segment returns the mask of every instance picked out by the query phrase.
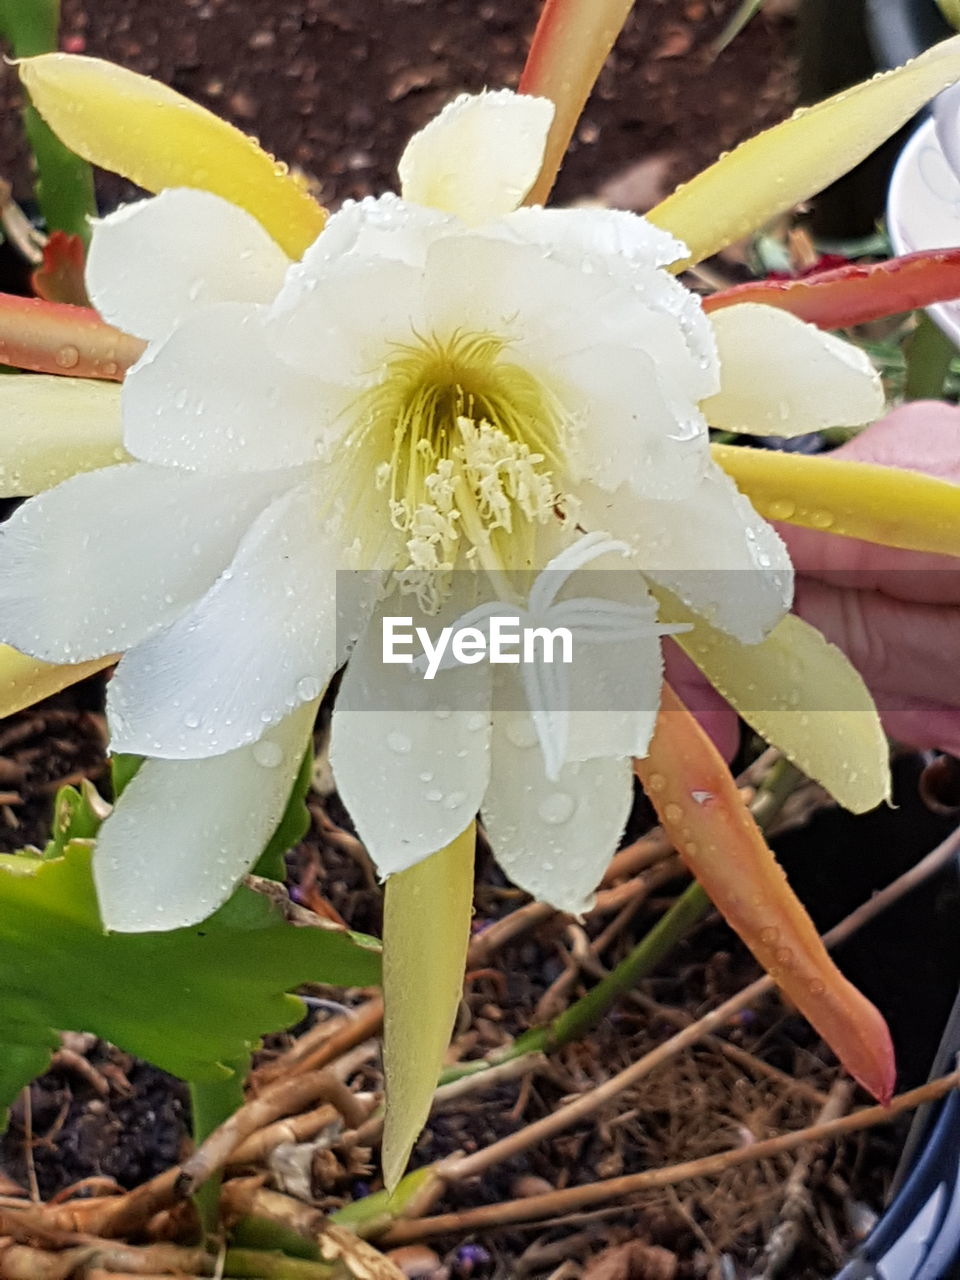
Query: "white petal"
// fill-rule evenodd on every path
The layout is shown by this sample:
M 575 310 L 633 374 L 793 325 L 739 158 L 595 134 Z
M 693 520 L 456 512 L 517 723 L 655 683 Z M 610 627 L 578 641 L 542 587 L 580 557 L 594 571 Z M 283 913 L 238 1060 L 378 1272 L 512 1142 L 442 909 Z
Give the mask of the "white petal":
M 550 100 L 501 91 L 460 96 L 409 141 L 399 163 L 402 195 L 406 200 L 454 214 L 472 225 L 493 220 L 517 208 L 534 183 L 542 163 L 546 141 L 555 110 Z
M 562 367 L 562 375 L 571 388 L 569 402 L 579 414 L 578 452 L 582 459 L 580 470 L 603 488 L 614 489 L 624 481 L 637 493 L 647 498 L 679 498 L 693 491 L 709 462 L 707 427 L 694 402 L 670 397 L 673 388 L 669 363 L 666 371 L 651 352 L 623 347 L 599 347 L 569 356 Z M 666 360 L 676 352 L 664 353 Z
M 587 594 L 598 599 L 624 602 L 646 618 L 651 631 L 635 638 L 587 643 L 573 630 L 573 660 L 569 668 L 570 720 L 566 761 L 581 761 L 606 757 L 620 758 L 645 755 L 654 727 L 659 706 L 663 666 L 660 635 L 655 631 L 657 607 L 638 568 L 587 570 L 573 576 L 569 595 Z M 562 605 L 556 609 L 556 622 L 563 626 L 564 612 Z
M 225 302 L 189 315 L 162 344 L 153 344 L 128 375 L 123 392 L 124 441 L 132 453 L 143 460 L 215 473 L 283 468 L 317 461 L 325 436 L 345 404 L 344 393 L 278 360 L 268 345 L 263 329 L 264 307 Z
M 629 760 L 605 758 L 566 765 L 555 783 L 546 778 L 535 731 L 527 713 L 500 711 L 494 713 L 491 779 L 481 813 L 495 856 L 509 879 L 535 897 L 569 913 L 580 914 L 592 906 L 593 893 L 616 848 L 630 811 L 633 794 L 632 772 Z
M 280 496 L 249 529 L 228 569 L 198 603 L 172 625 L 126 654 L 109 686 L 107 708 L 114 750 L 171 758 L 197 758 L 221 754 L 257 740 L 269 724 L 277 723 L 302 703 L 319 697 L 336 668 L 336 571 L 340 549 L 318 520 L 320 496 L 312 480 Z
M 399 260 L 383 260 L 347 254 L 333 260 L 322 274 L 307 273 L 299 267 L 292 269 L 267 318 L 264 330 L 277 357 L 333 385 L 364 387 L 378 382 L 392 344 L 413 341 L 417 333 L 423 333 L 422 269 Z
M 347 201 L 328 220 L 321 234 L 304 255 L 300 264 L 294 264 L 290 269 L 291 278 L 302 280 L 322 277 L 333 261 L 344 255 L 360 258 L 399 261 L 416 266 L 423 266 L 428 247 L 436 239 L 462 228 L 462 223 L 451 215 L 408 202 L 390 193 L 375 197 L 366 197 L 359 201 Z
M 290 261 L 252 215 L 223 199 L 201 190 L 170 188 L 151 198 L 123 207 L 95 224 L 85 276 L 91 300 L 106 320 L 139 337 L 151 340 L 163 336 L 195 308 L 222 301 L 267 302 L 276 294 Z
M 580 522 L 612 532 L 634 547 L 636 569 L 675 592 L 688 605 L 718 627 L 746 643 L 757 643 L 789 609 L 793 590 L 793 574 L 789 555 L 779 535 L 758 513 L 730 479 L 711 461 L 698 487 L 680 501 L 660 501 L 650 497 L 640 501 L 624 486 L 611 495 L 586 485 L 577 493 L 583 504 Z
M 701 405 L 710 425 L 723 430 L 790 437 L 836 426 L 859 426 L 875 420 L 884 410 L 884 396 L 879 376 L 863 350 L 780 309 L 751 302 L 720 309 L 711 314 L 720 357 L 721 389 Z
M 439 671 L 430 682 L 404 665 L 383 663 L 382 613 L 375 616 L 348 663 L 333 714 L 330 759 L 338 789 L 381 876 L 406 869 L 447 844 L 467 826 L 479 808 L 489 775 L 490 701 L 490 669 L 487 663 Z M 395 599 L 389 608 L 395 616 L 403 614 Z
M 283 487 L 278 475 L 235 477 L 214 487 L 202 476 L 144 464 L 127 464 L 77 476 L 23 505 L 0 530 L 0 632 L 4 641 L 30 654 L 53 662 L 72 662 L 114 653 L 133 645 L 172 620 L 207 591 L 231 559 L 248 526 Z
M 74 474 L 104 468 L 127 458 L 120 438 L 120 385 L 96 380 L 43 375 L 23 374 L 5 377 L 0 384 L 0 497 L 25 496 L 51 488 Z
M 123 932 L 162 931 L 190 926 L 206 918 L 228 898 L 240 879 L 258 859 L 284 813 L 309 737 L 317 705 L 314 701 L 293 713 L 251 745 L 209 760 L 173 761 L 148 759 L 128 785 L 115 810 L 102 827 L 96 843 L 93 866 L 102 919 L 107 929 Z
M 621 267 L 626 263 L 647 267 L 665 267 L 689 257 L 688 248 L 673 236 L 642 217 L 627 211 L 597 208 L 557 209 L 532 207 L 518 209 L 503 219 L 501 227 L 511 235 L 563 255 L 571 264 L 580 267 L 586 255 L 617 259 Z

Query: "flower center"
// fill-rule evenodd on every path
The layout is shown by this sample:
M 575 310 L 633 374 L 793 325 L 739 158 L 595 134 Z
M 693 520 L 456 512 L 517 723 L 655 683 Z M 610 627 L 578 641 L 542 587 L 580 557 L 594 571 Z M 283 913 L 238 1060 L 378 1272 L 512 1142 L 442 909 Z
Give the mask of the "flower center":
M 388 496 L 390 521 L 405 537 L 407 574 L 436 576 L 453 570 L 461 551 L 487 568 L 510 569 L 532 563 L 534 527 L 552 517 L 562 500 L 555 477 L 564 474 L 568 423 L 560 402 L 540 380 L 508 358 L 508 342 L 494 334 L 457 332 L 444 341 L 432 336 L 392 347 L 380 383 L 365 395 L 359 419 L 363 443 L 378 452 L 377 485 Z

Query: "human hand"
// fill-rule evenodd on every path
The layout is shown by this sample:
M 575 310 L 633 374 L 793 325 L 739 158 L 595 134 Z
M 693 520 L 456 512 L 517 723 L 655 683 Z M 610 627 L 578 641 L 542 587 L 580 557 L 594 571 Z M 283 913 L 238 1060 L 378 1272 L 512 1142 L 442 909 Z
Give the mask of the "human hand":
M 960 756 L 960 559 L 895 549 L 791 525 L 777 525 L 791 553 L 797 573 L 794 611 L 818 628 L 849 657 L 869 685 L 889 736 L 916 748 L 937 748 Z M 896 409 L 835 452 L 840 457 L 915 470 L 960 483 L 960 408 L 934 401 L 917 401 Z M 667 676 L 727 757 L 732 758 L 737 746 L 737 716 L 675 645 L 666 643 Z

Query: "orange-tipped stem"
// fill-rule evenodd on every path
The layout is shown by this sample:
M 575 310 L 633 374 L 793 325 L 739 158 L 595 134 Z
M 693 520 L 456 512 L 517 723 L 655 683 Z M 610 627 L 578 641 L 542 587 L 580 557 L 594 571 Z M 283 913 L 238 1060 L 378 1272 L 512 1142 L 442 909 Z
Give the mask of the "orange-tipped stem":
M 895 1080 L 895 1059 L 889 1032 L 881 1013 L 836 969 L 807 913 L 794 894 L 717 749 L 672 689 L 665 683 L 659 718 L 647 758 L 635 762 L 635 769 L 667 833 L 693 875 L 757 959 L 838 1056 L 844 1067 L 868 1092 L 885 1104 L 892 1096 Z
M 545 0 L 519 86 L 519 92 L 549 98 L 555 104 L 556 112 L 548 137 L 542 169 L 526 200 L 528 204 L 545 204 L 584 106 L 602 67 L 631 10 L 633 0 Z
M 0 363 L 35 372 L 120 381 L 126 370 L 138 359 L 147 344 L 105 322 L 92 309 L 39 299 L 0 294 Z
M 787 310 L 799 318 L 825 329 L 845 328 L 915 309 L 960 298 L 960 248 L 920 251 L 874 264 L 852 264 L 792 280 L 766 280 L 751 282 L 720 291 L 703 299 L 704 308 L 708 312 L 739 303 L 759 303 Z

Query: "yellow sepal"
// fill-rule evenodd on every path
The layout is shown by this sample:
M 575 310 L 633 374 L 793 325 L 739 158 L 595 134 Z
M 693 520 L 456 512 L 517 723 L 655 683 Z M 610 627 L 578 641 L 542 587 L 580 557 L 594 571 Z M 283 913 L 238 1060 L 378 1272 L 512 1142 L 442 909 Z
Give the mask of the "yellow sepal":
M 913 471 L 824 455 L 813 456 L 726 445 L 712 445 L 712 455 L 762 515 L 768 518 L 903 549 L 960 556 L 960 485 Z
M 116 383 L 48 375 L 24 375 L 4 377 L 0 389 L 0 497 L 31 496 L 56 485 L 76 474 L 131 460 L 123 448 L 120 415 L 120 387 Z
M 474 822 L 451 844 L 407 870 L 392 875 L 386 884 L 383 941 L 383 985 L 385 1008 L 384 1055 L 386 1102 L 382 1155 L 383 1175 L 389 1191 L 399 1183 L 414 1143 L 427 1119 L 461 996 L 472 908 L 475 826 Z
M 97 672 L 117 661 L 116 655 L 91 660 L 80 664 L 66 665 L 49 664 L 26 656 L 8 646 L 0 645 L 0 719 L 9 716 Z
M 807 776 L 820 783 L 841 805 L 855 813 L 867 812 L 890 797 L 889 748 L 876 708 L 864 681 L 840 649 L 828 642 L 818 630 L 791 613 L 784 617 L 762 642 L 749 646 L 711 626 L 664 591 L 657 590 L 662 620 L 689 623 L 692 629 L 673 637 L 721 694 L 759 735 L 776 747 Z
M 812 107 L 799 109 L 791 118 L 745 142 L 678 189 L 649 213 L 650 220 L 680 238 L 690 250 L 690 262 L 698 262 L 734 241 L 742 239 L 774 217 L 829 185 L 860 162 L 913 116 L 920 107 L 960 77 L 960 36 L 936 45 L 905 66 L 852 87 Z
M 63 142 L 84 159 L 126 177 L 152 193 L 168 187 L 189 187 L 207 190 L 250 212 L 292 258 L 299 258 L 325 225 L 325 211 L 281 164 L 244 133 L 163 84 L 100 59 L 55 53 L 22 60 L 18 65 L 22 81 L 38 111 Z

